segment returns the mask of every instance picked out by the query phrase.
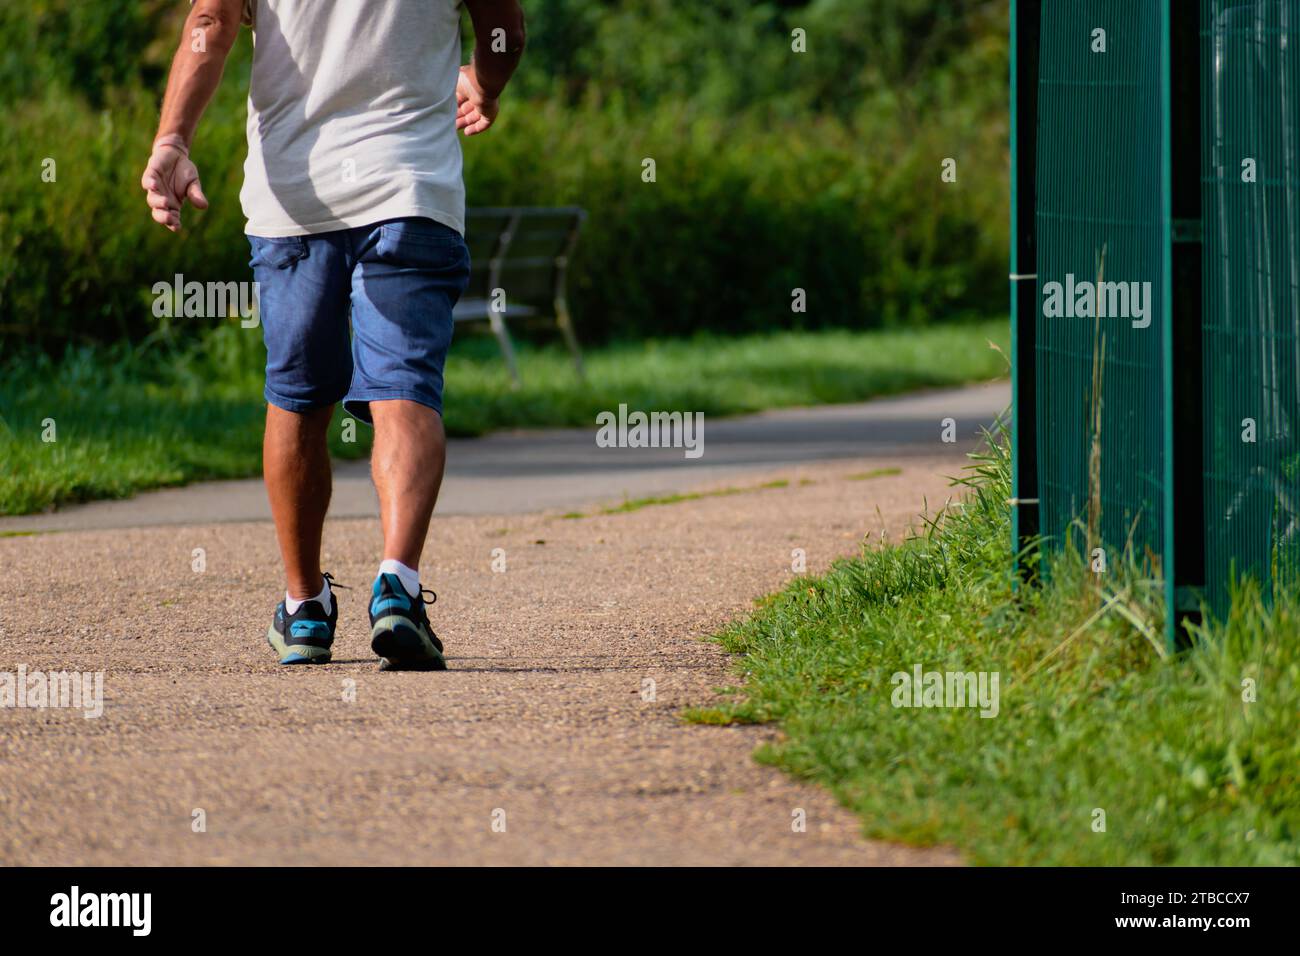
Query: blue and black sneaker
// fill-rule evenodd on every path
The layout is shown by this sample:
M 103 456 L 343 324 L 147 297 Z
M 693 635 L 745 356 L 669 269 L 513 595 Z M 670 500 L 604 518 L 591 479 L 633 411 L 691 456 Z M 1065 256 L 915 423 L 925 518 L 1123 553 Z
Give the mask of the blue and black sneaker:
M 447 670 L 442 644 L 431 629 L 425 607 L 436 602 L 436 594 L 424 588 L 416 599 L 410 596 L 396 575 L 384 572 L 375 580 L 370 611 L 372 630 L 372 650 L 383 659 L 381 670 Z
M 293 615 L 288 615 L 283 601 L 277 606 L 274 621 L 267 634 L 267 642 L 279 655 L 281 664 L 324 664 L 330 661 L 332 643 L 335 635 L 338 613 L 337 598 L 331 600 L 331 611 L 327 616 L 320 602 L 313 600 L 304 601 Z M 344 586 L 336 585 L 331 575 L 327 573 L 322 576 L 330 588 L 332 598 L 334 588 Z

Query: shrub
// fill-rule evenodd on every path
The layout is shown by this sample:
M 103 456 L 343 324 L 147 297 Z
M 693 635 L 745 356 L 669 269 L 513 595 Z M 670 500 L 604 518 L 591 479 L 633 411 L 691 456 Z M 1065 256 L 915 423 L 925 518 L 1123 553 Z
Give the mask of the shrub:
M 1005 45 L 998 5 L 959 0 L 890 0 L 873 6 L 830 0 L 768 4 L 542 0 L 529 6 L 531 47 L 498 129 L 464 144 L 470 205 L 578 203 L 591 213 L 572 271 L 572 304 L 581 335 L 588 341 L 696 332 L 915 323 L 956 313 L 1000 311 L 1005 297 Z M 249 277 L 238 195 L 242 174 L 245 96 L 251 44 L 245 31 L 201 127 L 194 151 L 213 208 L 188 212 L 183 236 L 171 236 L 151 221 L 137 182 L 153 135 L 163 79 L 183 8 L 150 0 L 40 0 L 30 21 L 6 12 L 21 41 L 0 59 L 0 87 L 17 100 L 0 132 L 0 160 L 9 175 L 0 192 L 0 340 L 57 349 L 71 342 L 133 338 L 161 332 L 150 308 L 152 285 L 178 273 L 202 281 Z M 940 163 L 949 156 L 958 160 L 958 183 L 940 182 Z M 791 53 L 790 29 L 808 30 L 809 53 Z M 807 313 L 791 312 L 793 289 L 807 290 Z M 41 181 L 46 158 L 57 163 L 57 183 Z M 645 158 L 656 160 L 656 182 L 641 181 Z M 161 335 L 185 331 L 184 320 L 172 320 Z

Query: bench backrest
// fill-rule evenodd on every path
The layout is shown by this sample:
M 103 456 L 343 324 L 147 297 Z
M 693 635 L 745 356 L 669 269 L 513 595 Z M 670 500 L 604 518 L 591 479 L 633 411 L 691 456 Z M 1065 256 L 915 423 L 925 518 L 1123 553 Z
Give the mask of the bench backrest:
M 586 214 L 580 207 L 480 207 L 467 210 L 466 237 L 472 263 L 469 285 L 464 294 L 465 298 L 489 298 L 494 288 L 505 288 L 507 301 L 550 303 L 563 279 L 568 260 Z

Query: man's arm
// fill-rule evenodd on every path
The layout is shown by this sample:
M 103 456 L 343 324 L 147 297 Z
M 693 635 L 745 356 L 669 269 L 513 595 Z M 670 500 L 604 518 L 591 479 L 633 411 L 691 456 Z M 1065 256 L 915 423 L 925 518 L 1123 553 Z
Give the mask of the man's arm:
M 517 0 L 464 0 L 472 21 L 476 43 L 470 64 L 462 67 L 457 89 L 458 105 L 457 129 L 463 129 L 467 136 L 483 132 L 491 126 L 499 113 L 499 98 L 521 60 L 526 38 L 523 12 Z
M 174 232 L 181 230 L 180 208 L 187 197 L 199 209 L 207 208 L 208 202 L 202 191 L 197 169 L 189 157 L 189 149 L 201 116 L 220 82 L 227 57 L 237 38 L 244 0 L 195 0 L 185 24 L 183 35 L 172 64 L 157 134 L 149 161 L 141 180 L 154 219 Z

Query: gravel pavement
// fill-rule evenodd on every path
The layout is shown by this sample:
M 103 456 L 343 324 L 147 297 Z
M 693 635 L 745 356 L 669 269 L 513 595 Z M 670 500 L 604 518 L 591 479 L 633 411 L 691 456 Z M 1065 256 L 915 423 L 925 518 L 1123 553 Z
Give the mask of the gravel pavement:
M 704 638 L 792 578 L 792 550 L 805 549 L 809 573 L 859 549 L 863 533 L 900 535 L 924 506 L 942 505 L 966 449 L 933 441 L 904 455 L 792 463 L 702 485 L 735 492 L 603 516 L 565 517 L 561 511 L 437 516 L 421 567 L 440 597 L 430 616 L 448 649 L 448 673 L 381 673 L 367 642 L 366 597 L 382 545 L 373 519 L 332 518 L 325 529 L 325 564 L 344 585 L 334 663 L 321 668 L 279 668 L 263 637 L 281 588 L 273 532 L 267 521 L 200 522 L 72 531 L 0 537 L 0 672 L 103 671 L 103 714 L 91 720 L 72 709 L 0 707 L 0 864 L 306 864 L 463 864 L 924 865 L 960 862 L 950 849 L 918 849 L 862 840 L 858 821 L 826 793 L 752 761 L 753 748 L 777 734 L 775 728 L 686 725 L 679 712 L 719 700 L 717 688 L 736 685 L 735 660 Z

